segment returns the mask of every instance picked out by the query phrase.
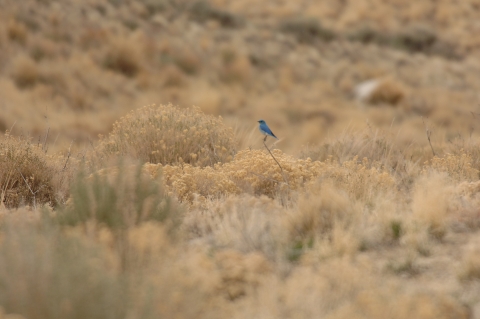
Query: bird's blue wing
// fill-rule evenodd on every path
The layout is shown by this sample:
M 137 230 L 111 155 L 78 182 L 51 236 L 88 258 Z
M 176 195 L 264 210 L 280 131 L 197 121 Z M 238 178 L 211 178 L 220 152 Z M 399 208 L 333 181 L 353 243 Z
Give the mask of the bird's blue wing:
M 273 135 L 272 131 L 269 128 L 265 123 L 262 123 L 260 126 L 263 131 L 271 135 Z

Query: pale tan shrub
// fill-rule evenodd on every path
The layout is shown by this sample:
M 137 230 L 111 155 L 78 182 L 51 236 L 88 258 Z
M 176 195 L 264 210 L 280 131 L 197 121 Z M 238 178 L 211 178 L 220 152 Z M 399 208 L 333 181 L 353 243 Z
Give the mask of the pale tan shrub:
M 220 78 L 224 81 L 228 83 L 242 83 L 246 82 L 250 77 L 251 72 L 252 74 L 252 68 L 250 60 L 245 56 L 238 56 L 236 54 L 230 59 L 224 60 L 224 65 L 220 72 Z
M 300 266 L 293 268 L 286 278 L 268 278 L 265 284 L 258 288 L 253 298 L 246 298 L 243 303 L 237 304 L 234 318 L 314 318 L 327 318 L 331 319 L 352 318 L 391 318 L 398 319 L 421 318 L 441 318 L 449 319 L 458 318 L 465 319 L 469 318 L 469 309 L 446 292 L 422 287 L 415 288 L 407 284 L 405 279 L 398 280 L 389 276 L 380 276 L 378 270 L 371 263 L 364 260 L 345 257 L 332 259 L 317 259 L 315 266 Z
M 163 169 L 163 173 L 165 182 L 170 188 L 171 192 L 177 196 L 180 200 L 193 203 L 194 199 L 201 200 L 217 198 L 232 194 L 240 194 L 241 190 L 224 172 L 216 169 L 219 166 L 200 168 L 189 165 L 179 166 L 174 166 L 166 165 Z M 201 198 L 196 198 L 198 194 Z
M 114 39 L 110 41 L 108 49 L 105 55 L 103 63 L 105 67 L 120 73 L 128 77 L 134 77 L 141 69 L 141 56 L 134 45 L 132 45 L 132 42 L 124 39 Z
M 409 208 L 408 204 L 402 196 L 394 187 L 374 191 L 369 198 L 358 198 L 344 185 L 331 178 L 320 179 L 315 185 L 308 186 L 300 195 L 288 217 L 289 226 L 287 228 L 292 241 L 308 255 L 304 258 L 324 258 L 341 255 L 351 255 L 360 251 L 376 249 L 381 246 L 399 244 L 404 245 L 406 235 L 415 232 L 410 229 L 411 221 L 404 212 Z
M 412 197 L 412 205 L 413 219 L 419 222 L 428 228 L 430 234 L 437 238 L 442 238 L 445 234 L 447 230 L 447 225 L 449 214 L 451 210 L 450 202 L 452 197 L 453 189 L 447 176 L 441 173 L 432 173 L 421 177 L 420 177 L 415 184 Z
M 237 153 L 231 162 L 202 168 L 183 164 L 183 168 L 166 166 L 163 171 L 167 186 L 182 200 L 192 200 L 195 193 L 205 198 L 231 194 L 238 194 L 242 192 L 258 195 L 265 195 L 273 197 L 281 193 L 299 189 L 308 181 L 318 176 L 328 166 L 324 163 L 295 159 L 279 150 L 271 151 L 283 168 L 283 173 L 268 152 L 260 150 L 245 150 Z
M 477 229 L 480 225 L 480 211 L 478 207 L 480 207 L 480 180 L 475 182 L 463 182 L 457 185 L 454 192 L 455 197 L 452 203 L 452 223 L 454 227 L 465 227 L 469 229 Z
M 188 237 L 206 242 L 213 247 L 225 247 L 232 248 L 245 253 L 259 251 L 271 258 L 276 258 L 288 241 L 288 236 L 285 236 L 285 225 L 284 221 L 287 214 L 284 208 L 273 200 L 264 196 L 258 197 L 244 194 L 239 196 L 231 196 L 225 199 L 212 201 L 194 209 L 185 216 L 183 226 Z
M 458 277 L 463 280 L 480 279 L 480 250 L 479 241 L 477 240 L 469 244 L 466 248 L 464 252 L 460 267 L 458 270 Z
M 39 78 L 39 71 L 36 62 L 29 57 L 24 55 L 19 55 L 13 62 L 13 67 L 11 75 L 16 85 L 20 88 L 25 88 L 33 86 L 37 82 Z
M 163 71 L 163 82 L 164 86 L 169 87 L 180 87 L 184 85 L 186 81 L 185 75 L 182 72 L 177 66 L 173 65 L 168 65 Z
M 372 199 L 373 207 L 364 207 L 364 212 L 354 228 L 354 234 L 360 242 L 360 249 L 367 250 L 375 249 L 384 245 L 390 245 L 398 243 L 403 237 L 406 231 L 407 220 L 404 213 L 408 206 L 404 201 L 402 195 L 393 190 L 384 192 L 378 192 Z
M 339 188 L 347 190 L 354 198 L 363 200 L 367 205 L 373 205 L 372 199 L 379 193 L 386 191 L 391 190 L 395 187 L 395 179 L 385 170 L 378 166 L 371 165 L 366 157 L 360 163 L 356 155 L 352 160 L 344 162 L 341 167 L 329 171 L 328 176 L 335 181 L 335 183 Z
M 164 176 L 167 187 L 182 200 L 192 202 L 195 194 L 204 198 L 217 198 L 224 195 L 244 193 L 289 199 L 292 191 L 299 190 L 320 178 L 332 180 L 337 187 L 344 190 L 354 198 L 363 200 L 373 206 L 372 199 L 377 193 L 392 189 L 395 184 L 394 178 L 382 169 L 374 167 L 368 168 L 370 165 L 366 159 L 360 164 L 356 157 L 351 161 L 347 161 L 340 165 L 331 161 L 324 162 L 298 159 L 293 158 L 279 150 L 272 150 L 273 154 L 282 167 L 282 171 L 268 152 L 260 150 L 245 150 L 237 153 L 231 162 L 203 168 L 186 165 L 179 167 L 165 166 L 164 171 Z
M 403 157 L 400 149 L 391 136 L 386 132 L 378 131 L 374 132 L 364 131 L 353 132 L 347 131 L 340 135 L 328 140 L 317 147 L 307 148 L 302 152 L 301 157 L 316 160 L 324 161 L 330 158 L 341 163 L 352 159 L 355 155 L 359 158 L 367 158 L 372 163 L 380 163 L 389 167 L 394 168 L 398 165 L 398 162 L 402 162 Z
M 387 289 L 379 289 L 362 291 L 356 296 L 352 302 L 335 312 L 326 318 L 333 319 L 344 319 L 348 318 L 357 319 L 379 319 L 383 318 L 402 319 L 413 318 L 432 319 L 436 318 L 449 319 L 457 318 L 461 319 L 465 319 L 469 318 L 467 309 L 448 295 L 441 293 L 410 293 L 394 292 L 392 297 L 392 291 Z
M 58 48 L 56 43 L 49 39 L 41 38 L 39 37 L 34 39 L 29 47 L 30 55 L 36 62 L 40 61 L 44 59 L 49 59 L 54 58 L 57 52 Z
M 171 105 L 150 105 L 131 112 L 114 123 L 112 132 L 108 136 L 101 139 L 97 150 L 103 157 L 118 156 L 128 156 L 146 162 L 168 164 L 186 163 L 195 166 L 201 166 L 212 165 L 216 163 L 229 161 L 235 153 L 235 143 L 232 129 L 226 127 L 220 118 L 203 114 L 197 107 L 184 109 Z
M 264 280 L 263 278 L 271 272 L 271 265 L 262 254 L 256 252 L 252 252 L 248 254 L 243 254 L 235 250 L 226 250 L 216 253 L 215 258 L 216 264 L 219 270 L 221 280 L 218 288 L 230 301 L 245 296 L 246 294 L 254 292 Z
M 302 187 L 307 182 L 318 176 L 322 172 L 326 169 L 327 164 L 319 162 L 314 162 L 308 159 L 304 160 L 295 158 L 282 152 L 280 149 L 272 150 L 273 155 L 283 168 L 283 173 L 275 161 L 267 151 L 259 150 L 245 150 L 238 153 L 232 162 L 224 164 L 222 167 L 223 171 L 240 187 L 245 191 L 258 195 L 263 194 L 269 196 L 273 196 L 280 192 L 284 192 L 288 190 L 296 190 Z
M 389 173 L 397 179 L 397 183 L 403 188 L 409 188 L 421 168 L 417 163 L 419 161 L 424 162 L 423 156 L 419 158 L 418 154 L 413 155 L 414 149 L 410 146 L 402 148 L 388 132 L 377 131 L 373 132 L 367 131 L 362 131 L 358 132 L 346 132 L 316 147 L 304 149 L 300 158 L 310 158 L 315 161 L 325 161 L 329 160 L 341 163 L 352 160 L 356 155 L 358 159 L 367 159 L 368 168 L 373 167 L 381 168 Z
M 197 73 L 201 66 L 201 62 L 200 58 L 196 55 L 194 51 L 188 49 L 184 49 L 176 54 L 173 58 L 175 63 L 181 70 L 187 74 L 193 75 L 193 74 Z
M 465 153 L 461 152 L 461 154 L 446 154 L 445 157 L 434 157 L 429 161 L 425 163 L 422 173 L 426 173 L 430 170 L 447 173 L 453 180 L 458 181 L 477 181 L 479 177 L 479 170 L 473 167 L 472 166 L 472 159 L 470 155 Z
M 470 164 L 473 169 L 480 170 L 480 149 L 478 146 L 480 142 L 480 138 L 473 136 L 468 137 L 470 138 L 464 138 L 463 136 L 459 136 L 451 141 L 445 148 L 446 153 L 461 157 L 466 156 Z
M 293 261 L 301 257 L 303 261 L 310 259 L 316 259 L 357 252 L 360 245 L 360 235 L 363 229 L 359 219 L 361 210 L 356 201 L 351 199 L 347 192 L 336 187 L 330 179 L 319 183 L 316 187 L 308 189 L 305 193 L 301 193 L 296 205 L 290 210 L 286 219 L 285 232 L 288 236 L 290 245 L 287 257 Z
M 294 239 L 307 239 L 317 236 L 329 235 L 336 223 L 340 223 L 347 228 L 349 224 L 355 223 L 358 214 L 358 209 L 350 199 L 346 192 L 333 186 L 331 180 L 320 184 L 317 188 L 300 195 L 298 202 L 289 219 L 289 230 L 290 236 Z
M 26 41 L 28 36 L 28 31 L 24 24 L 14 19 L 13 19 L 8 22 L 7 29 L 7 33 L 10 40 L 15 41 L 21 44 L 25 44 Z

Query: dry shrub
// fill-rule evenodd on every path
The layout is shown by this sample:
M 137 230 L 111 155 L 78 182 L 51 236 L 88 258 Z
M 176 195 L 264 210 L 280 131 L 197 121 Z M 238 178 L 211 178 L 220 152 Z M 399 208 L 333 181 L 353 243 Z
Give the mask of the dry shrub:
M 359 208 L 346 192 L 335 187 L 331 181 L 327 181 L 299 196 L 297 205 L 290 213 L 288 217 L 287 232 L 291 246 L 287 256 L 291 260 L 296 260 L 310 248 L 320 249 L 322 254 L 353 252 L 357 251 L 359 246 L 359 240 L 354 235 L 360 230 L 358 226 L 360 212 Z M 351 227 L 354 225 L 358 227 Z
M 141 69 L 141 56 L 132 42 L 125 39 L 115 39 L 110 42 L 103 62 L 105 67 L 106 67 L 122 74 L 128 77 L 134 77 Z
M 135 296 L 128 291 L 128 285 L 115 273 L 108 251 L 84 238 L 62 235 L 60 231 L 51 225 L 26 222 L 25 220 L 14 222 L 6 220 L 2 226 L 2 240 L 0 244 L 0 279 L 2 283 L 0 290 L 0 303 L 7 313 L 17 313 L 29 318 L 117 318 L 126 316 L 128 299 Z M 20 214 L 26 212 L 20 211 L 14 214 Z
M 283 221 L 286 214 L 285 209 L 273 200 L 264 196 L 256 197 L 244 194 L 239 196 L 231 196 L 224 199 L 209 202 L 202 208 L 197 208 L 186 214 L 183 226 L 188 237 L 203 241 L 215 248 L 231 248 L 246 253 L 258 251 L 271 258 L 275 258 L 285 244 L 287 239 L 284 235 Z
M 368 97 L 367 101 L 372 104 L 380 104 L 384 103 L 392 105 L 396 105 L 403 100 L 406 95 L 406 91 L 403 85 L 397 81 L 391 78 L 387 78 L 380 81 Z
M 396 142 L 388 133 L 379 131 L 372 132 L 366 131 L 361 132 L 347 132 L 314 148 L 304 150 L 300 158 L 310 158 L 313 160 L 325 161 L 330 158 L 341 163 L 350 160 L 355 156 L 362 159 L 367 158 L 370 164 L 380 164 L 392 170 L 396 170 L 398 167 L 402 166 L 406 163 L 404 152 Z
M 52 41 L 48 39 L 40 38 L 36 38 L 30 46 L 30 56 L 37 62 L 47 58 L 50 59 L 54 57 L 56 53 L 57 49 L 57 44 L 56 44 Z
M 344 223 L 355 222 L 356 210 L 347 193 L 336 188 L 330 183 L 325 183 L 320 185 L 316 191 L 310 191 L 300 196 L 294 215 L 291 218 L 290 228 L 290 233 L 293 238 L 299 237 L 301 239 L 315 237 L 317 234 L 321 236 L 329 233 L 337 222 Z
M 187 74 L 193 75 L 193 74 L 197 73 L 201 66 L 201 61 L 197 55 L 191 50 L 184 50 L 174 56 L 173 58 L 175 63 L 181 70 Z
M 220 78 L 224 81 L 229 83 L 233 83 L 238 82 L 242 83 L 248 80 L 250 76 L 252 67 L 251 68 L 251 63 L 248 57 L 244 56 L 235 56 L 231 59 L 233 60 L 224 61 L 224 65 L 220 72 Z
M 173 65 L 169 65 L 164 69 L 163 76 L 164 77 L 163 82 L 164 86 L 169 87 L 180 87 L 184 85 L 186 81 L 185 76 L 182 72 L 177 66 Z
M 186 254 L 170 240 L 165 227 L 157 223 L 147 222 L 130 229 L 125 234 L 129 246 L 119 251 L 114 232 L 109 228 L 73 227 L 58 227 L 50 223 L 48 219 L 38 218 L 32 221 L 23 210 L 10 213 L 2 220 L 0 250 L 0 303 L 7 313 L 18 313 L 28 318 L 124 318 L 136 313 L 141 318 L 153 318 L 166 317 L 199 318 L 200 311 L 211 310 L 216 284 L 221 282 L 211 278 L 221 271 L 215 271 L 214 264 L 205 257 L 201 259 L 198 255 L 191 251 Z M 129 270 L 121 269 L 124 256 L 131 261 Z
M 19 55 L 13 62 L 13 67 L 11 75 L 16 84 L 20 88 L 26 88 L 31 87 L 38 81 L 39 77 L 39 71 L 36 62 L 29 57 L 25 55 Z
M 167 164 L 187 163 L 196 166 L 212 165 L 216 163 L 229 161 L 235 152 L 235 143 L 232 129 L 226 127 L 223 123 L 222 119 L 203 114 L 198 107 L 183 109 L 170 105 L 150 105 L 131 112 L 113 125 L 113 129 L 109 136 L 101 139 L 98 152 L 105 156 L 128 156 L 145 162 Z
M 207 1 L 202 0 L 198 0 L 193 3 L 190 8 L 190 16 L 192 19 L 201 23 L 204 23 L 210 20 L 214 20 L 219 22 L 221 26 L 228 28 L 233 28 L 242 27 L 244 24 L 244 19 L 240 16 L 227 11 L 216 8 Z
M 480 225 L 480 180 L 475 182 L 463 182 L 457 185 L 455 189 L 455 199 L 452 204 L 453 218 L 453 225 L 456 226 L 466 227 L 468 229 L 477 229 Z
M 248 254 L 243 254 L 233 250 L 226 250 L 216 253 L 215 260 L 220 273 L 221 281 L 219 287 L 220 291 L 224 293 L 229 300 L 234 300 L 245 295 L 250 292 L 251 293 L 263 282 L 262 278 L 271 272 L 271 264 L 265 259 L 264 255 L 257 252 L 252 252 Z
M 168 165 L 164 167 L 163 172 L 166 185 L 168 185 L 170 190 L 182 201 L 192 202 L 195 200 L 205 201 L 207 199 L 220 198 L 227 195 L 234 194 L 240 194 L 241 190 L 223 171 L 217 170 L 217 166 L 213 167 L 198 168 L 190 165 L 176 166 Z
M 356 27 L 354 30 L 347 35 L 347 39 L 351 41 L 359 41 L 365 44 L 374 43 L 380 43 L 385 40 L 385 35 L 371 25 L 367 23 Z
M 299 194 L 298 199 L 288 218 L 288 232 L 291 244 L 293 242 L 292 256 L 302 254 L 310 248 L 314 248 L 313 255 L 322 258 L 329 257 L 333 255 L 353 254 L 360 250 L 364 250 L 398 241 L 404 232 L 397 211 L 401 205 L 398 201 L 399 197 L 394 188 L 379 188 L 373 191 L 369 198 L 359 197 L 355 189 L 359 185 L 348 188 L 342 181 L 335 178 L 325 176 L 313 185 L 309 185 L 305 191 Z M 368 182 L 375 185 L 375 178 Z M 367 186 L 368 189 L 373 190 L 373 186 Z M 348 175 L 353 173 L 343 172 Z
M 98 27 L 87 27 L 82 30 L 79 36 L 78 43 L 82 48 L 86 50 L 92 48 L 97 47 L 101 45 L 107 41 L 109 33 L 105 29 Z
M 391 189 L 395 184 L 394 178 L 384 170 L 378 167 L 372 167 L 366 158 L 359 164 L 356 157 L 340 165 L 332 161 L 325 162 L 296 159 L 278 150 L 272 150 L 273 154 L 282 167 L 282 171 L 268 152 L 260 150 L 246 150 L 238 152 L 231 162 L 217 165 L 206 168 L 194 167 L 187 165 L 180 167 L 165 166 L 163 171 L 166 185 L 180 200 L 190 202 L 198 195 L 203 201 L 207 198 L 218 198 L 225 195 L 245 193 L 288 199 L 291 192 L 301 189 L 317 178 L 329 179 L 338 187 L 344 190 L 354 198 L 370 202 L 376 194 Z
M 318 40 L 329 41 L 333 40 L 336 36 L 334 32 L 322 26 L 320 22 L 313 18 L 297 18 L 293 19 L 289 19 L 284 21 L 280 24 L 279 29 L 283 32 L 293 34 L 297 38 L 299 42 L 303 43 L 312 44 Z
M 438 39 L 438 37 L 433 29 L 427 26 L 423 25 L 412 25 L 407 27 L 401 32 L 397 34 L 391 39 L 392 45 L 410 52 L 424 52 L 428 53 L 429 51 Z
M 463 159 L 467 159 L 470 164 L 471 168 L 475 169 L 480 171 L 480 149 L 478 146 L 480 142 L 479 138 L 471 136 L 470 138 L 466 139 L 460 136 L 451 141 L 451 143 L 445 147 L 445 152 L 448 154 L 454 155 L 457 157 L 466 157 Z
M 445 173 L 455 181 L 477 181 L 479 177 L 479 170 L 473 167 L 472 166 L 472 160 L 471 156 L 461 151 L 456 154 L 447 154 L 443 157 L 433 157 L 430 161 L 426 162 L 422 173 L 426 173 L 433 170 L 439 172 Z
M 324 163 L 307 160 L 298 160 L 278 150 L 271 151 L 283 168 L 284 176 L 272 157 L 266 151 L 258 150 L 244 150 L 236 154 L 232 162 L 216 165 L 212 167 L 202 168 L 185 165 L 181 168 L 166 166 L 163 171 L 166 184 L 181 200 L 191 201 L 197 194 L 204 198 L 219 197 L 223 195 L 236 194 L 243 192 L 258 195 L 265 195 L 273 197 L 279 193 L 284 193 L 288 190 L 295 190 L 301 187 L 307 181 L 317 176 L 325 165 Z M 288 183 L 285 184 L 284 175 Z
M 404 188 L 410 188 L 415 178 L 420 172 L 421 168 L 418 164 L 419 161 L 424 161 L 424 157 L 418 154 L 414 154 L 415 150 L 410 146 L 402 148 L 397 141 L 387 133 L 378 131 L 372 132 L 347 132 L 314 148 L 304 150 L 300 157 L 303 158 L 310 158 L 315 161 L 335 161 L 341 163 L 352 160 L 356 156 L 360 159 L 367 159 L 368 168 L 374 167 L 381 168 L 391 174 L 397 181 L 398 185 Z
M 355 156 L 352 160 L 344 162 L 341 167 L 337 167 L 334 170 L 330 169 L 326 176 L 333 180 L 335 184 L 342 189 L 346 190 L 349 194 L 355 198 L 363 201 L 369 205 L 373 205 L 373 200 L 376 195 L 386 192 L 391 191 L 395 189 L 395 178 L 386 171 L 380 166 L 371 165 L 366 157 L 360 163 L 357 157 Z M 334 168 L 335 168 L 335 165 L 331 164 Z
M 58 201 L 62 202 L 66 196 L 65 191 L 65 186 L 69 181 L 70 168 L 63 169 L 65 160 L 61 163 L 62 157 L 53 157 L 47 156 L 42 148 L 26 139 L 13 137 L 7 132 L 0 141 L 0 186 L 2 193 L 3 204 L 7 207 L 17 207 L 21 205 L 31 205 L 35 206 L 43 204 L 56 205 Z
M 254 297 L 246 299 L 244 303 L 237 304 L 234 318 L 318 318 L 340 319 L 345 318 L 391 318 L 398 319 L 421 318 L 442 318 L 449 319 L 458 318 L 465 319 L 469 318 L 469 310 L 446 292 L 421 288 L 420 290 L 408 289 L 405 278 L 401 281 L 386 277 L 379 278 L 378 270 L 367 262 L 345 258 L 338 258 L 333 260 L 317 260 L 318 266 L 310 267 L 301 266 L 295 267 L 285 279 L 276 278 L 270 279 L 263 285 L 258 288 Z
M 24 24 L 15 20 L 10 20 L 7 26 L 7 34 L 10 40 L 18 42 L 22 44 L 25 44 L 28 35 L 28 31 Z
M 302 160 L 296 159 L 284 153 L 280 150 L 273 150 L 272 153 L 283 168 L 283 173 L 268 152 L 260 150 L 245 150 L 238 153 L 232 162 L 218 167 L 245 192 L 250 192 L 256 195 L 266 195 L 272 197 L 287 190 L 295 190 L 300 188 L 307 181 L 317 176 L 322 163 L 316 163 L 309 160 Z
M 376 319 L 385 318 L 400 319 L 413 318 L 432 319 L 436 318 L 449 319 L 457 318 L 461 319 L 465 319 L 469 318 L 469 314 L 466 308 L 458 302 L 445 294 L 439 293 L 405 293 L 399 292 L 393 297 L 390 291 L 383 289 L 361 291 L 351 303 L 341 308 L 326 318 L 333 319 L 344 319 L 348 318 L 357 319 Z
M 422 176 L 416 181 L 413 192 L 412 199 L 412 209 L 415 220 L 427 227 L 431 235 L 440 239 L 444 236 L 447 230 L 447 225 L 449 214 L 451 211 L 451 200 L 453 192 L 453 188 L 446 174 L 433 172 L 430 174 Z
M 462 260 L 461 265 L 458 271 L 458 275 L 461 280 L 471 280 L 480 279 L 480 248 L 479 241 L 477 240 L 468 245 L 463 255 L 463 259 Z
M 352 41 L 359 41 L 366 44 L 371 43 L 375 43 L 379 45 L 392 47 L 392 48 L 406 51 L 410 53 L 421 53 L 431 55 L 435 55 L 443 57 L 447 59 L 459 59 L 463 55 L 458 51 L 458 46 L 453 43 L 446 41 L 437 35 L 435 30 L 429 26 L 416 24 L 403 27 L 400 31 L 390 32 L 382 30 L 378 30 L 367 24 L 364 24 L 353 31 L 346 37 Z

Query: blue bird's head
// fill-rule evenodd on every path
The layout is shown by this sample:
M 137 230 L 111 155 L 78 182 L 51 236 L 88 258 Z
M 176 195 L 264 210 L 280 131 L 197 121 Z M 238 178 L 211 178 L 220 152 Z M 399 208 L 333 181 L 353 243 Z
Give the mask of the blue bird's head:
M 259 120 L 258 123 L 263 124 L 265 124 L 265 121 L 263 120 Z

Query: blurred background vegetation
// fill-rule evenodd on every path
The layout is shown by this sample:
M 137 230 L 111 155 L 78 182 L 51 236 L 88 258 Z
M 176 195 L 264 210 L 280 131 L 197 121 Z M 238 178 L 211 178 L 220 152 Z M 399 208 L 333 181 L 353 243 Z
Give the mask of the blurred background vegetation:
M 422 117 L 428 119 L 436 141 L 447 141 L 460 134 L 468 136 L 477 134 L 480 109 L 478 98 L 480 64 L 479 60 L 478 1 L 469 0 L 458 3 L 452 0 L 432 1 L 297 1 L 293 3 L 282 1 L 223 0 L 199 1 L 173 0 L 99 0 L 79 1 L 27 0 L 19 2 L 2 0 L 0 5 L 0 105 L 2 112 L 0 127 L 2 131 L 14 127 L 12 134 L 39 137 L 49 128 L 48 142 L 52 150 L 65 150 L 73 140 L 76 151 L 94 142 L 98 135 L 111 131 L 113 122 L 131 110 L 154 103 L 171 103 L 185 107 L 195 105 L 208 114 L 221 115 L 228 125 L 241 132 L 251 132 L 258 118 L 264 118 L 282 139 L 281 148 L 296 153 L 304 146 L 317 143 L 348 129 L 379 128 L 393 130 L 404 145 L 414 142 L 426 144 Z M 245 146 L 258 146 L 253 140 L 246 140 Z

